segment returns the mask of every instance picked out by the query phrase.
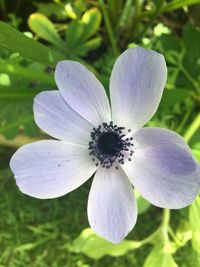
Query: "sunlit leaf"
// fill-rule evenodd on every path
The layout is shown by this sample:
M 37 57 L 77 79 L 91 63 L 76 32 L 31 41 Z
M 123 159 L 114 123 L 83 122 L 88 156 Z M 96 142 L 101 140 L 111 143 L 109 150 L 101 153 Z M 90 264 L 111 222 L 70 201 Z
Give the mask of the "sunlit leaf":
M 200 229 L 196 230 L 194 230 L 192 234 L 192 246 L 195 251 L 199 253 L 200 253 Z
M 65 9 L 66 13 L 70 18 L 75 19 L 77 18 L 77 15 L 74 10 L 71 4 L 70 3 L 66 3 L 68 4 L 65 4 Z
M 81 234 L 76 238 L 70 246 L 69 248 L 71 252 L 80 253 L 82 253 L 93 259 L 98 259 L 106 255 L 115 256 L 113 257 L 121 256 L 132 250 L 136 249 L 140 246 L 140 242 L 134 241 L 130 241 L 126 240 L 122 242 L 119 244 L 113 244 L 104 239 L 97 235 L 89 228 L 83 230 Z
M 197 196 L 195 200 L 192 204 L 189 209 L 189 215 L 190 223 L 192 227 L 192 245 L 195 251 L 196 250 L 199 254 L 200 252 L 200 196 Z
M 181 243 L 182 247 L 183 246 L 191 239 L 192 235 L 192 231 L 191 226 L 189 222 L 185 220 L 181 220 L 179 225 L 176 231 L 176 236 Z
M 31 30 L 39 37 L 55 45 L 60 47 L 64 46 L 64 44 L 57 32 L 54 25 L 45 15 L 38 13 L 34 13 L 30 15 L 28 19 L 28 24 Z
M 197 196 L 195 200 L 192 204 L 189 209 L 189 216 L 190 222 L 192 226 L 192 228 L 197 229 L 195 230 L 199 230 L 200 228 L 200 196 Z
M 163 267 L 178 267 L 178 266 L 174 260 L 171 254 L 165 251 L 164 248 L 160 247 L 155 247 L 150 253 L 146 259 L 145 262 L 144 267 L 158 267 L 156 266 Z
M 93 8 L 85 12 L 81 20 L 84 26 L 84 35 L 82 35 L 82 40 L 86 40 L 91 37 L 91 36 L 95 34 L 99 27 L 101 22 L 101 15 L 100 11 L 97 8 Z
M 200 148 L 193 148 L 192 151 L 194 155 L 194 156 L 199 162 L 200 164 Z

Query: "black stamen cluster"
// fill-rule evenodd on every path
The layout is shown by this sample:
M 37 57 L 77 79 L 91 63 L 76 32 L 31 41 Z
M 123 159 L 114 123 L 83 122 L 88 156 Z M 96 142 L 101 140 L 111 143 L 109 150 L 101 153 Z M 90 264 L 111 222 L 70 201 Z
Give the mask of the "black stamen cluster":
M 91 140 L 89 143 L 89 155 L 91 155 L 94 162 L 95 162 L 96 166 L 100 165 L 105 168 L 109 168 L 113 165 L 114 161 L 124 165 L 125 156 L 125 152 L 130 162 L 131 158 L 134 152 L 132 149 L 133 143 L 131 142 L 133 139 L 132 137 L 128 138 L 123 138 L 126 136 L 123 132 L 125 129 L 125 127 L 119 127 L 111 122 L 109 123 L 103 123 L 96 128 L 93 128 L 93 131 L 91 133 Z M 117 164 L 115 169 L 118 169 Z M 132 130 L 128 130 L 129 133 Z

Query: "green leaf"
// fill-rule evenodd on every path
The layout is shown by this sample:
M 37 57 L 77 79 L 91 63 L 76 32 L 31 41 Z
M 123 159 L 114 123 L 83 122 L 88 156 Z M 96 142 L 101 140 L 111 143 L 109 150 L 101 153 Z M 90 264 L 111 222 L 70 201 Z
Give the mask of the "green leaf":
M 39 13 L 34 13 L 30 15 L 28 19 L 28 24 L 31 30 L 39 37 L 57 46 L 62 47 L 64 46 L 64 44 L 57 32 L 55 28 L 53 23 L 44 15 Z
M 23 67 L 19 65 L 5 61 L 0 59 L 0 72 L 17 76 L 18 78 L 19 76 L 34 81 L 38 81 L 42 82 L 51 86 L 54 86 L 55 84 L 54 80 L 53 75 L 49 75 L 44 73 L 44 72 L 27 68 L 28 67 Z
M 192 246 L 196 252 L 200 253 L 200 196 L 197 196 L 195 200 L 192 204 L 189 209 L 189 218 L 192 229 Z
M 138 214 L 141 214 L 148 210 L 148 209 L 151 205 L 148 201 L 143 198 L 135 189 L 134 192 L 135 190 L 135 195 L 137 202 L 138 210 Z
M 189 222 L 185 220 L 181 220 L 176 231 L 176 236 L 179 241 L 181 244 L 181 246 L 183 246 L 191 239 L 192 235 L 192 231 L 191 226 Z
M 3 71 L 1 71 L 5 73 L 0 73 L 0 85 L 7 86 L 9 86 L 11 83 L 9 75 L 8 75 Z M 1 69 L 1 65 L 0 63 L 0 67 Z
M 101 43 L 101 38 L 99 37 L 95 37 L 97 38 L 94 38 L 82 44 L 79 45 L 81 46 L 77 46 L 75 51 L 76 51 L 77 54 L 81 56 L 83 56 L 87 54 L 88 52 L 93 50 L 99 47 Z
M 34 122 L 33 115 L 33 99 L 35 95 L 44 90 L 50 89 L 54 87 L 54 83 L 52 75 L 45 74 L 46 67 L 40 63 L 27 61 L 23 59 L 17 54 L 12 54 L 5 60 L 0 60 L 0 71 L 8 73 L 3 75 L 8 75 L 9 79 L 9 83 L 5 84 L 5 77 L 2 84 L 1 79 L 0 80 L 0 133 L 4 135 L 7 139 L 11 139 L 15 137 L 20 133 L 29 135 L 30 136 L 38 136 L 39 132 L 38 128 Z
M 64 8 L 66 12 L 66 14 L 69 18 L 74 19 L 78 18 L 77 17 L 77 15 L 74 8 L 73 9 L 72 4 L 68 3 L 66 4 L 65 4 Z
M 192 148 L 192 153 L 193 151 L 194 156 L 197 160 L 197 162 L 198 160 L 200 164 L 200 149 L 198 148 Z
M 63 8 L 64 4 L 63 2 L 63 7 L 61 3 L 62 2 L 54 3 L 39 3 L 35 2 L 34 4 L 36 5 L 40 13 L 41 13 L 47 16 L 47 17 L 51 17 L 53 16 L 59 19 L 59 20 L 63 20 L 67 18 L 67 14 L 65 9 L 64 6 Z
M 192 204 L 189 209 L 189 218 L 191 225 L 193 229 L 198 230 L 200 229 L 200 196 L 197 196 L 195 200 Z
M 17 52 L 21 54 L 20 55 L 33 61 L 39 62 L 46 65 L 50 65 L 54 66 L 59 60 L 63 59 L 63 56 L 51 49 L 45 46 L 26 36 L 22 33 L 16 30 L 5 23 L 1 21 L 0 22 L 0 47 L 8 50 L 13 52 Z
M 18 120 L 18 112 L 16 112 L 16 110 L 17 106 L 16 105 L 13 109 L 13 105 L 11 104 L 7 106 L 9 107 L 12 108 L 12 112 L 8 113 L 8 114 L 6 117 L 6 124 L 5 126 L 1 126 L 0 131 L 0 133 L 3 133 L 7 139 L 13 139 L 19 132 L 19 130 L 20 126 L 24 126 L 29 123 L 33 123 L 33 116 L 29 116 L 22 119 Z
M 191 141 L 191 145 L 192 151 L 196 159 L 200 162 L 200 143 L 199 138 L 200 130 L 200 126 L 198 131 L 197 129 L 197 131 L 195 135 L 194 134 L 192 139 Z
M 170 51 L 175 51 L 180 52 L 181 46 L 180 39 L 175 36 L 167 34 L 163 34 L 157 39 L 155 43 L 155 47 L 158 47 L 165 55 L 166 57 L 166 53 Z
M 196 230 L 195 229 L 192 233 L 192 246 L 194 250 L 198 253 L 200 253 L 200 229 Z
M 101 21 L 101 15 L 100 11 L 96 8 L 93 8 L 85 12 L 81 20 L 84 26 L 84 35 L 82 35 L 82 41 L 85 40 L 89 39 L 90 37 L 96 33 L 100 25 Z
M 99 47 L 101 43 L 101 37 L 98 37 L 91 39 L 84 44 L 84 47 L 86 51 L 90 51 L 95 49 Z
M 98 29 L 100 25 L 101 19 L 101 14 L 98 9 L 94 8 L 85 12 L 81 20 L 76 20 L 71 22 L 68 27 L 65 34 L 66 38 L 66 46 L 68 54 L 73 58 L 73 56 L 78 56 L 76 55 L 82 56 L 86 55 L 89 51 L 93 50 L 100 46 L 101 42 L 101 37 L 97 37 L 90 39 L 96 32 Z
M 132 22 L 134 18 L 135 12 L 135 7 L 132 2 L 132 0 L 127 0 L 129 1 L 126 1 L 123 7 L 122 9 L 121 7 L 121 13 L 119 17 L 117 19 L 119 22 L 119 26 L 123 29 L 125 27 L 129 28 L 127 27 L 129 26 L 130 28 L 130 22 Z M 137 9 L 139 6 L 138 4 L 138 6 Z M 116 14 L 116 11 L 115 12 Z
M 75 47 L 78 45 L 80 45 L 80 43 L 79 41 L 82 35 L 84 30 L 83 26 L 81 22 L 77 20 L 73 21 L 72 21 L 69 25 L 66 32 L 66 43 L 68 52 L 72 51 L 70 50 L 75 50 Z M 75 33 L 77 34 L 74 34 Z
M 140 242 L 136 241 L 130 241 L 126 240 L 119 244 L 113 244 L 104 239 L 97 235 L 89 228 L 88 228 L 84 230 L 83 230 L 80 235 L 76 238 L 70 246 L 69 248 L 71 252 L 78 253 L 82 253 L 93 259 L 99 259 L 104 256 L 107 255 L 113 256 L 118 257 L 116 256 L 121 256 L 132 250 L 136 249 L 140 246 Z
M 174 260 L 172 256 L 169 252 L 165 251 L 164 248 L 160 247 L 155 247 L 150 253 L 146 259 L 144 265 L 144 267 L 178 267 Z
M 173 0 L 175 1 L 171 1 L 164 6 L 163 11 L 166 12 L 167 12 L 178 9 L 182 7 L 187 6 L 198 4 L 200 3 L 200 0 Z
M 200 37 L 200 31 L 197 27 L 196 29 L 192 24 L 186 24 L 183 29 L 183 39 L 186 51 L 185 55 L 183 59 L 183 64 L 185 68 L 190 74 L 191 76 L 197 80 L 198 80 L 198 77 L 200 77 L 200 66 L 198 63 L 198 62 L 200 59 L 199 49 Z M 190 83 L 187 84 L 190 85 Z
M 160 108 L 161 107 L 166 110 L 167 109 L 176 104 L 182 102 L 186 100 L 184 99 L 191 98 L 191 92 L 189 90 L 185 89 L 180 89 L 174 88 L 176 89 L 168 89 L 164 90 L 162 99 L 160 104 Z

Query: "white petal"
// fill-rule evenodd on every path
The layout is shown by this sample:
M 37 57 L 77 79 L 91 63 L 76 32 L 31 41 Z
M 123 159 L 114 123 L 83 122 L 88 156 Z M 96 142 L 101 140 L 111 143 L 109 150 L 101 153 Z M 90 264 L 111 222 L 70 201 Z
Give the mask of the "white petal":
M 55 72 L 55 80 L 60 91 L 60 92 L 66 101 L 74 110 L 91 123 L 95 126 L 97 126 L 103 122 L 109 122 L 111 119 L 111 115 L 109 103 L 104 89 L 101 83 L 97 79 L 92 72 L 91 73 L 88 69 L 78 62 L 66 60 L 67 61 L 61 61 L 57 64 Z
M 166 80 L 167 70 L 165 60 L 163 56 L 157 52 L 139 47 L 135 48 L 131 48 L 127 50 L 119 57 L 114 65 L 110 81 L 111 104 L 112 110 L 113 121 L 119 125 L 132 129 L 134 131 L 143 126 L 153 116 L 157 109 L 161 98 Z
M 86 148 L 67 144 L 65 142 L 53 140 L 46 140 L 44 141 L 40 141 L 23 146 L 13 155 L 10 162 L 10 166 L 13 172 L 18 186 L 21 191 L 26 194 L 38 198 L 45 199 L 59 197 L 77 188 L 82 184 L 95 172 L 96 168 L 90 157 Z
M 133 189 L 128 179 L 125 174 L 121 169 L 117 170 L 114 167 L 109 169 L 105 169 L 100 167 L 97 172 L 94 178 L 89 196 L 88 203 L 88 214 L 89 222 L 93 230 L 98 234 L 102 236 L 111 242 L 118 243 L 122 241 L 125 237 L 132 229 L 136 223 L 137 213 L 137 208 L 135 200 L 133 193 Z
M 64 100 L 59 91 L 44 91 L 36 96 L 34 100 L 34 105 L 33 107 L 35 120 L 38 126 L 44 131 L 55 138 L 66 141 L 69 143 L 73 143 L 81 145 L 85 145 L 87 146 L 90 139 L 90 133 L 93 126 L 89 122 L 84 119 L 71 108 Z
M 135 133 L 133 136 L 133 140 L 135 147 L 134 154 L 131 162 L 126 162 L 122 167 L 130 179 L 132 183 L 140 194 L 150 202 L 158 207 L 175 209 L 184 207 L 190 204 L 195 199 L 200 187 L 200 175 L 199 168 L 188 146 L 184 141 L 181 136 L 172 131 L 160 128 L 143 128 Z

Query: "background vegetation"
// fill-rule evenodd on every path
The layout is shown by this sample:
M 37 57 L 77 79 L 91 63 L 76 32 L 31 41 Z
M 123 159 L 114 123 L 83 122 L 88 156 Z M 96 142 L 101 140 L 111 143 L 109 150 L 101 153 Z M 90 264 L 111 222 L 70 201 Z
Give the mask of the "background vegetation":
M 68 195 L 54 200 L 38 200 L 19 193 L 9 167 L 9 159 L 16 149 L 23 144 L 47 137 L 38 128 L 33 120 L 32 105 L 34 96 L 41 91 L 56 88 L 53 76 L 54 68 L 57 61 L 63 59 L 74 59 L 87 65 L 97 76 L 108 90 L 109 78 L 113 64 L 117 56 L 128 47 L 141 46 L 159 51 L 165 55 L 168 67 L 168 80 L 158 112 L 149 123 L 149 125 L 169 128 L 181 134 L 189 144 L 196 157 L 200 162 L 200 0 L 106 0 L 69 1 L 61 0 L 34 0 L 0 0 L 0 168 L 0 267 L 91 267 L 107 266 L 116 267 L 126 266 L 163 267 L 200 267 L 200 196 L 189 208 L 173 211 L 163 210 L 152 206 L 138 195 L 139 215 L 137 225 L 124 242 L 119 245 L 113 245 L 95 235 L 88 227 L 86 210 L 88 193 L 91 181 Z

